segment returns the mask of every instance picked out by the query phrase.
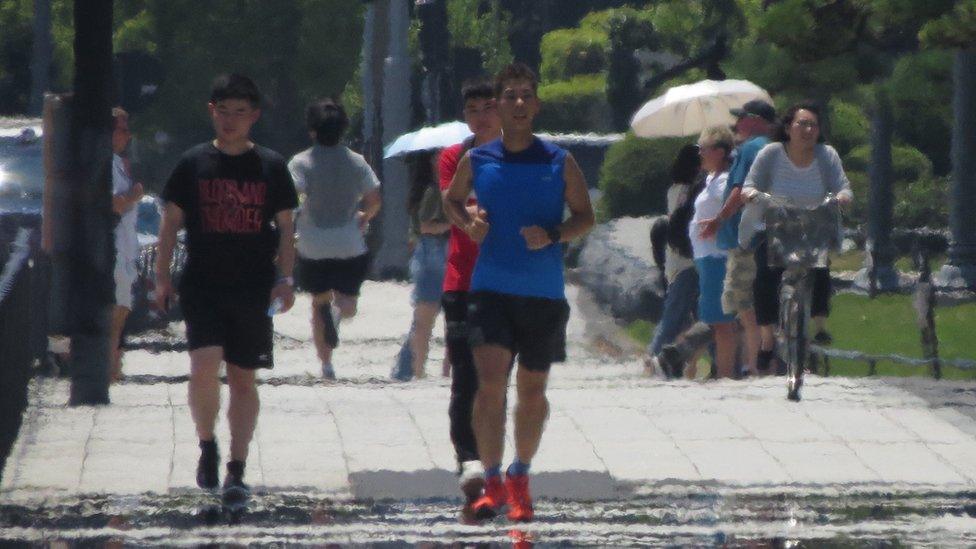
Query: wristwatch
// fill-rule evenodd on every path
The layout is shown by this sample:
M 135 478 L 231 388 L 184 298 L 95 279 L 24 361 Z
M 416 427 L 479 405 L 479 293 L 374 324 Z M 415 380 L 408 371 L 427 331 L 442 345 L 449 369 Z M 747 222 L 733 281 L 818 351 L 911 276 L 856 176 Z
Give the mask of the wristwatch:
M 561 233 L 558 227 L 553 227 L 549 228 L 546 232 L 547 235 L 550 240 L 551 244 L 556 245 L 560 243 L 561 239 Z

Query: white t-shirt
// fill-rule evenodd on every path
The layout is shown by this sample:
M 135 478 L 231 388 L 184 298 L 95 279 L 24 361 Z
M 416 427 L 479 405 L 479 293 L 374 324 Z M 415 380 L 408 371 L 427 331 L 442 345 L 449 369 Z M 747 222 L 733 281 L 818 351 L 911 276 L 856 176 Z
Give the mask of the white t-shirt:
M 122 214 L 119 222 L 115 229 L 116 261 L 116 270 L 122 269 L 127 275 L 134 275 L 136 271 L 136 261 L 139 251 L 139 246 L 136 231 L 136 224 L 138 212 L 138 204 L 133 204 L 131 208 Z M 113 196 L 129 192 L 133 185 L 131 178 L 126 172 L 123 158 L 113 153 Z
M 694 266 L 692 260 L 679 254 L 677 251 L 670 246 L 665 246 L 665 276 L 668 283 L 673 283 L 679 273 Z M 686 184 L 672 184 L 669 188 L 667 194 L 667 210 L 669 215 L 685 202 L 690 186 Z
M 700 235 L 701 227 L 700 221 L 715 218 L 722 208 L 724 203 L 723 198 L 728 176 L 728 172 L 708 174 L 705 183 L 705 187 L 696 198 L 694 214 L 688 228 L 694 257 L 696 259 L 712 256 L 726 256 L 728 252 L 718 247 L 715 236 L 708 239 L 702 239 Z
M 327 147 L 317 144 L 294 156 L 287 164 L 302 199 L 296 224 L 298 234 L 297 249 L 300 256 L 307 259 L 341 259 L 359 256 L 367 252 L 365 241 L 355 216 L 363 196 L 379 188 L 380 182 L 363 157 L 344 146 Z

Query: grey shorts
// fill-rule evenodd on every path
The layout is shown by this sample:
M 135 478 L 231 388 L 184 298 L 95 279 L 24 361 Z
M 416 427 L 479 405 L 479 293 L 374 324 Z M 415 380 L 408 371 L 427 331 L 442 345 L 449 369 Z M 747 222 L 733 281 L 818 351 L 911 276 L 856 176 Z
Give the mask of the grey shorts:
M 737 247 L 729 251 L 727 262 L 726 272 L 721 299 L 722 309 L 727 314 L 737 314 L 754 308 L 754 284 L 757 270 L 755 260 L 755 254 L 753 250 L 745 250 Z

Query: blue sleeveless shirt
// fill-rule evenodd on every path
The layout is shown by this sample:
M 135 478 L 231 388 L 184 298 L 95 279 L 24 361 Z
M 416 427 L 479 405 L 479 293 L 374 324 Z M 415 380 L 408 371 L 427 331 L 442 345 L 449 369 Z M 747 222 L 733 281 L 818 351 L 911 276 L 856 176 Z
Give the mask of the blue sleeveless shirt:
M 481 245 L 472 278 L 471 291 L 489 291 L 521 296 L 565 299 L 562 246 L 552 245 L 531 252 L 519 231 L 524 227 L 536 225 L 546 229 L 556 226 L 563 221 L 565 183 L 563 174 L 566 151 L 555 145 L 536 138 L 526 150 L 515 153 L 506 150 L 500 139 L 470 150 L 470 157 L 473 174 L 473 185 L 480 208 L 486 211 L 490 230 Z

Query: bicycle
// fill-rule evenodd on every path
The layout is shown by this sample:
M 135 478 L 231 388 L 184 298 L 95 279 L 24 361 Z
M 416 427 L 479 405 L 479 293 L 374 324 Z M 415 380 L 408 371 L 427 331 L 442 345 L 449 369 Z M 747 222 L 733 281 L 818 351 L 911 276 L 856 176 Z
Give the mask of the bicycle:
M 766 226 L 767 252 L 767 263 L 771 269 L 784 269 L 780 288 L 779 335 L 780 357 L 787 366 L 787 398 L 792 401 L 799 401 L 807 355 L 807 341 L 806 328 L 810 313 L 810 300 L 811 286 L 809 279 L 811 269 L 828 267 L 829 252 L 841 249 L 840 212 L 836 197 L 830 193 L 819 205 L 811 208 L 797 205 L 789 199 L 760 192 L 754 200 L 764 208 L 763 216 Z

